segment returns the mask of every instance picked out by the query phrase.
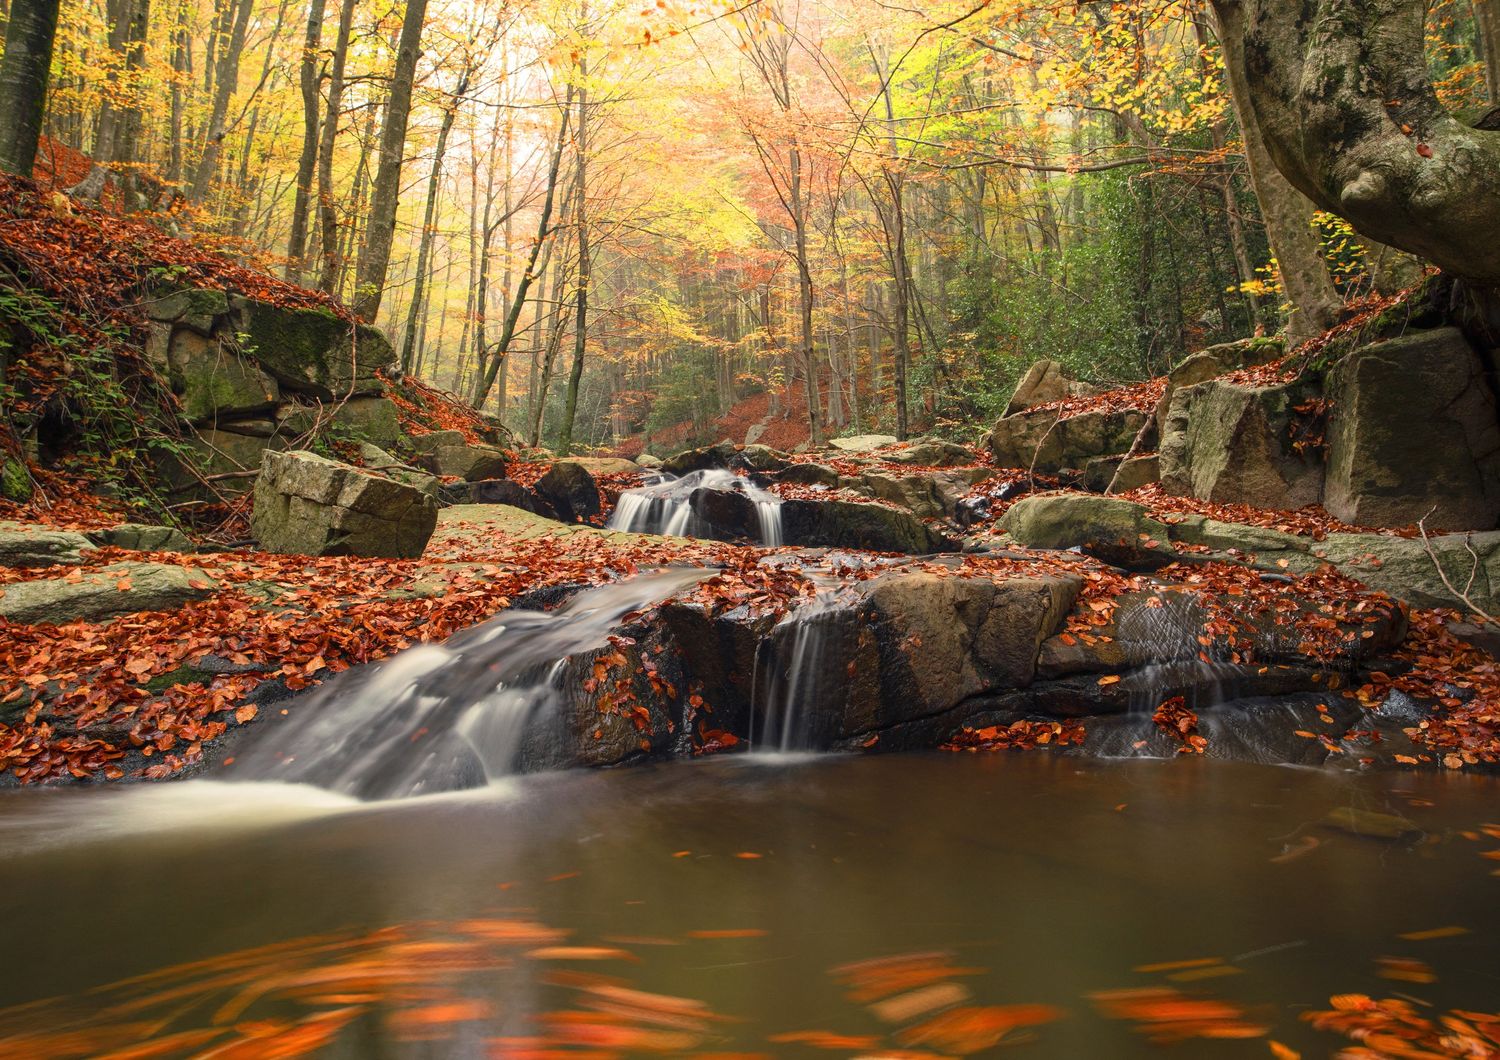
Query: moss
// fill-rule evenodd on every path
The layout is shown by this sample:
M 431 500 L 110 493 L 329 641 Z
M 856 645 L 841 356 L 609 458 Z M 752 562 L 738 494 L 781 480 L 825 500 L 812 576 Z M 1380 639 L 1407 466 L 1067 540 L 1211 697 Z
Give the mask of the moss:
M 6 456 L 0 459 L 0 497 L 16 503 L 24 503 L 30 500 L 33 490 L 30 476 L 24 464 L 14 457 Z

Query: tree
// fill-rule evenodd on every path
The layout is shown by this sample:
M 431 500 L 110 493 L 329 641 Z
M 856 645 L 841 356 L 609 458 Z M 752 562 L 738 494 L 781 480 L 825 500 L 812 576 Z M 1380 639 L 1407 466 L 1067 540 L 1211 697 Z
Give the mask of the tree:
M 12 0 L 5 36 L 5 52 L 0 61 L 0 98 L 6 101 L 0 109 L 0 169 L 10 173 L 30 177 L 35 161 L 46 104 L 53 50 L 59 16 L 59 0 Z
M 1464 126 L 1439 101 L 1429 78 L 1424 53 L 1425 4 L 1420 0 L 1231 0 L 1214 0 L 1227 35 L 1238 35 L 1246 94 L 1273 161 L 1290 182 L 1318 206 L 1346 218 L 1361 234 L 1429 259 L 1447 272 L 1487 288 L 1500 282 L 1500 134 Z
M 318 62 L 326 0 L 310 0 L 301 61 L 299 67 L 299 81 L 303 110 L 303 136 L 295 182 L 294 200 L 287 252 L 286 278 L 293 283 L 299 282 L 305 263 L 308 226 L 319 139 L 320 105 Z
M 382 302 L 394 236 L 407 129 L 428 0 L 408 0 L 403 19 L 379 147 L 376 174 L 373 184 L 364 241 L 358 264 L 355 295 L 352 306 L 356 315 L 367 321 L 374 321 Z

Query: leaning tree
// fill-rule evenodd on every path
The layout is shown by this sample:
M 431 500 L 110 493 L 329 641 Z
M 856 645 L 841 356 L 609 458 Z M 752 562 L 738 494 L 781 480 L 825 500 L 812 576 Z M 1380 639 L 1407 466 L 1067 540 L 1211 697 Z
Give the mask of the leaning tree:
M 1214 0 L 1224 34 L 1237 34 L 1253 113 L 1277 168 L 1320 208 L 1343 216 L 1364 236 L 1422 256 L 1472 288 L 1500 291 L 1500 133 L 1464 125 L 1439 102 L 1429 77 L 1424 50 L 1425 0 Z

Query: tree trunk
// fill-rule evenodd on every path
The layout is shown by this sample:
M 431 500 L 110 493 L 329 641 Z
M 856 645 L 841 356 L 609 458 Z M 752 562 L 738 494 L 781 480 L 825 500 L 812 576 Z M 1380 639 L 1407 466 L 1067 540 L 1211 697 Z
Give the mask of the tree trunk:
M 403 372 L 412 371 L 416 348 L 417 324 L 423 313 L 428 264 L 431 253 L 444 154 L 460 101 L 467 91 L 470 73 L 464 70 L 451 103 L 445 110 L 441 123 L 428 182 L 413 291 L 400 354 L 400 362 Z
M 56 34 L 59 8 L 58 0 L 13 0 L 5 35 L 5 52 L 0 61 L 0 96 L 6 103 L 0 110 L 0 170 L 30 178 L 35 161 L 46 104 L 53 48 Z
M 1489 101 L 1492 106 L 1500 106 L 1500 0 L 1472 0 L 1477 34 L 1484 62 Z
M 559 452 L 563 457 L 570 454 L 580 386 L 585 358 L 591 269 L 587 201 L 588 122 L 587 57 L 581 56 L 579 62 L 579 80 L 576 130 L 575 191 L 576 212 L 575 219 L 578 255 L 578 275 L 576 288 L 575 335 L 573 355 L 566 391 L 564 413 L 560 431 Z
M 331 295 L 340 284 L 341 274 L 339 231 L 336 201 L 333 185 L 333 157 L 339 123 L 341 118 L 344 75 L 355 0 L 342 0 L 338 27 L 328 81 L 326 108 L 317 150 L 318 222 L 321 244 L 321 265 L 319 289 Z M 364 157 L 363 152 L 356 173 L 363 171 Z
M 303 50 L 299 71 L 303 113 L 303 137 L 296 175 L 293 209 L 290 225 L 285 275 L 289 282 L 299 283 L 305 263 L 309 215 L 318 149 L 320 108 L 318 58 L 326 0 L 310 0 Z
M 351 307 L 356 315 L 369 323 L 375 320 L 383 297 L 395 229 L 402 165 L 417 63 L 420 56 L 427 0 L 407 0 L 381 135 L 376 174 L 372 187 L 368 219 L 356 276 L 356 288 Z
M 221 42 L 221 48 L 214 72 L 214 93 L 211 112 L 202 151 L 189 193 L 190 201 L 200 205 L 206 201 L 219 162 L 229 105 L 237 85 L 239 64 L 254 0 L 240 0 L 235 8 L 227 42 Z
M 1271 154 L 1252 99 L 1257 89 L 1250 83 L 1245 66 L 1243 12 L 1237 5 L 1218 6 L 1220 37 L 1231 95 L 1239 122 L 1252 186 L 1262 211 L 1272 252 L 1276 257 L 1282 283 L 1293 310 L 1287 325 L 1288 338 L 1294 345 L 1320 334 L 1336 323 L 1342 310 L 1342 300 L 1328 275 L 1321 249 L 1310 226 L 1314 205 L 1282 176 Z
M 1216 0 L 1226 43 L 1226 58 L 1238 84 L 1242 110 L 1254 113 L 1272 159 L 1289 181 L 1321 208 L 1345 217 L 1361 234 L 1428 259 L 1450 273 L 1485 287 L 1500 283 L 1500 134 L 1462 125 L 1439 103 L 1429 77 L 1424 52 L 1425 2 L 1413 0 Z

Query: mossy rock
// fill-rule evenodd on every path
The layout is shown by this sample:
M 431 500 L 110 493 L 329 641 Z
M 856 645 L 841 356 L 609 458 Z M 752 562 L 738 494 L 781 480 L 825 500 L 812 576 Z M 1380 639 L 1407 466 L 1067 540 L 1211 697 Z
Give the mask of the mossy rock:
M 380 394 L 384 388 L 376 372 L 395 363 L 394 349 L 381 331 L 363 324 L 352 324 L 323 309 L 290 309 L 241 298 L 233 299 L 233 321 L 242 352 L 252 357 L 285 388 L 326 400 L 351 394 Z
M 17 503 L 24 503 L 30 500 L 33 493 L 33 485 L 27 469 L 21 460 L 8 456 L 0 456 L 0 498 Z

